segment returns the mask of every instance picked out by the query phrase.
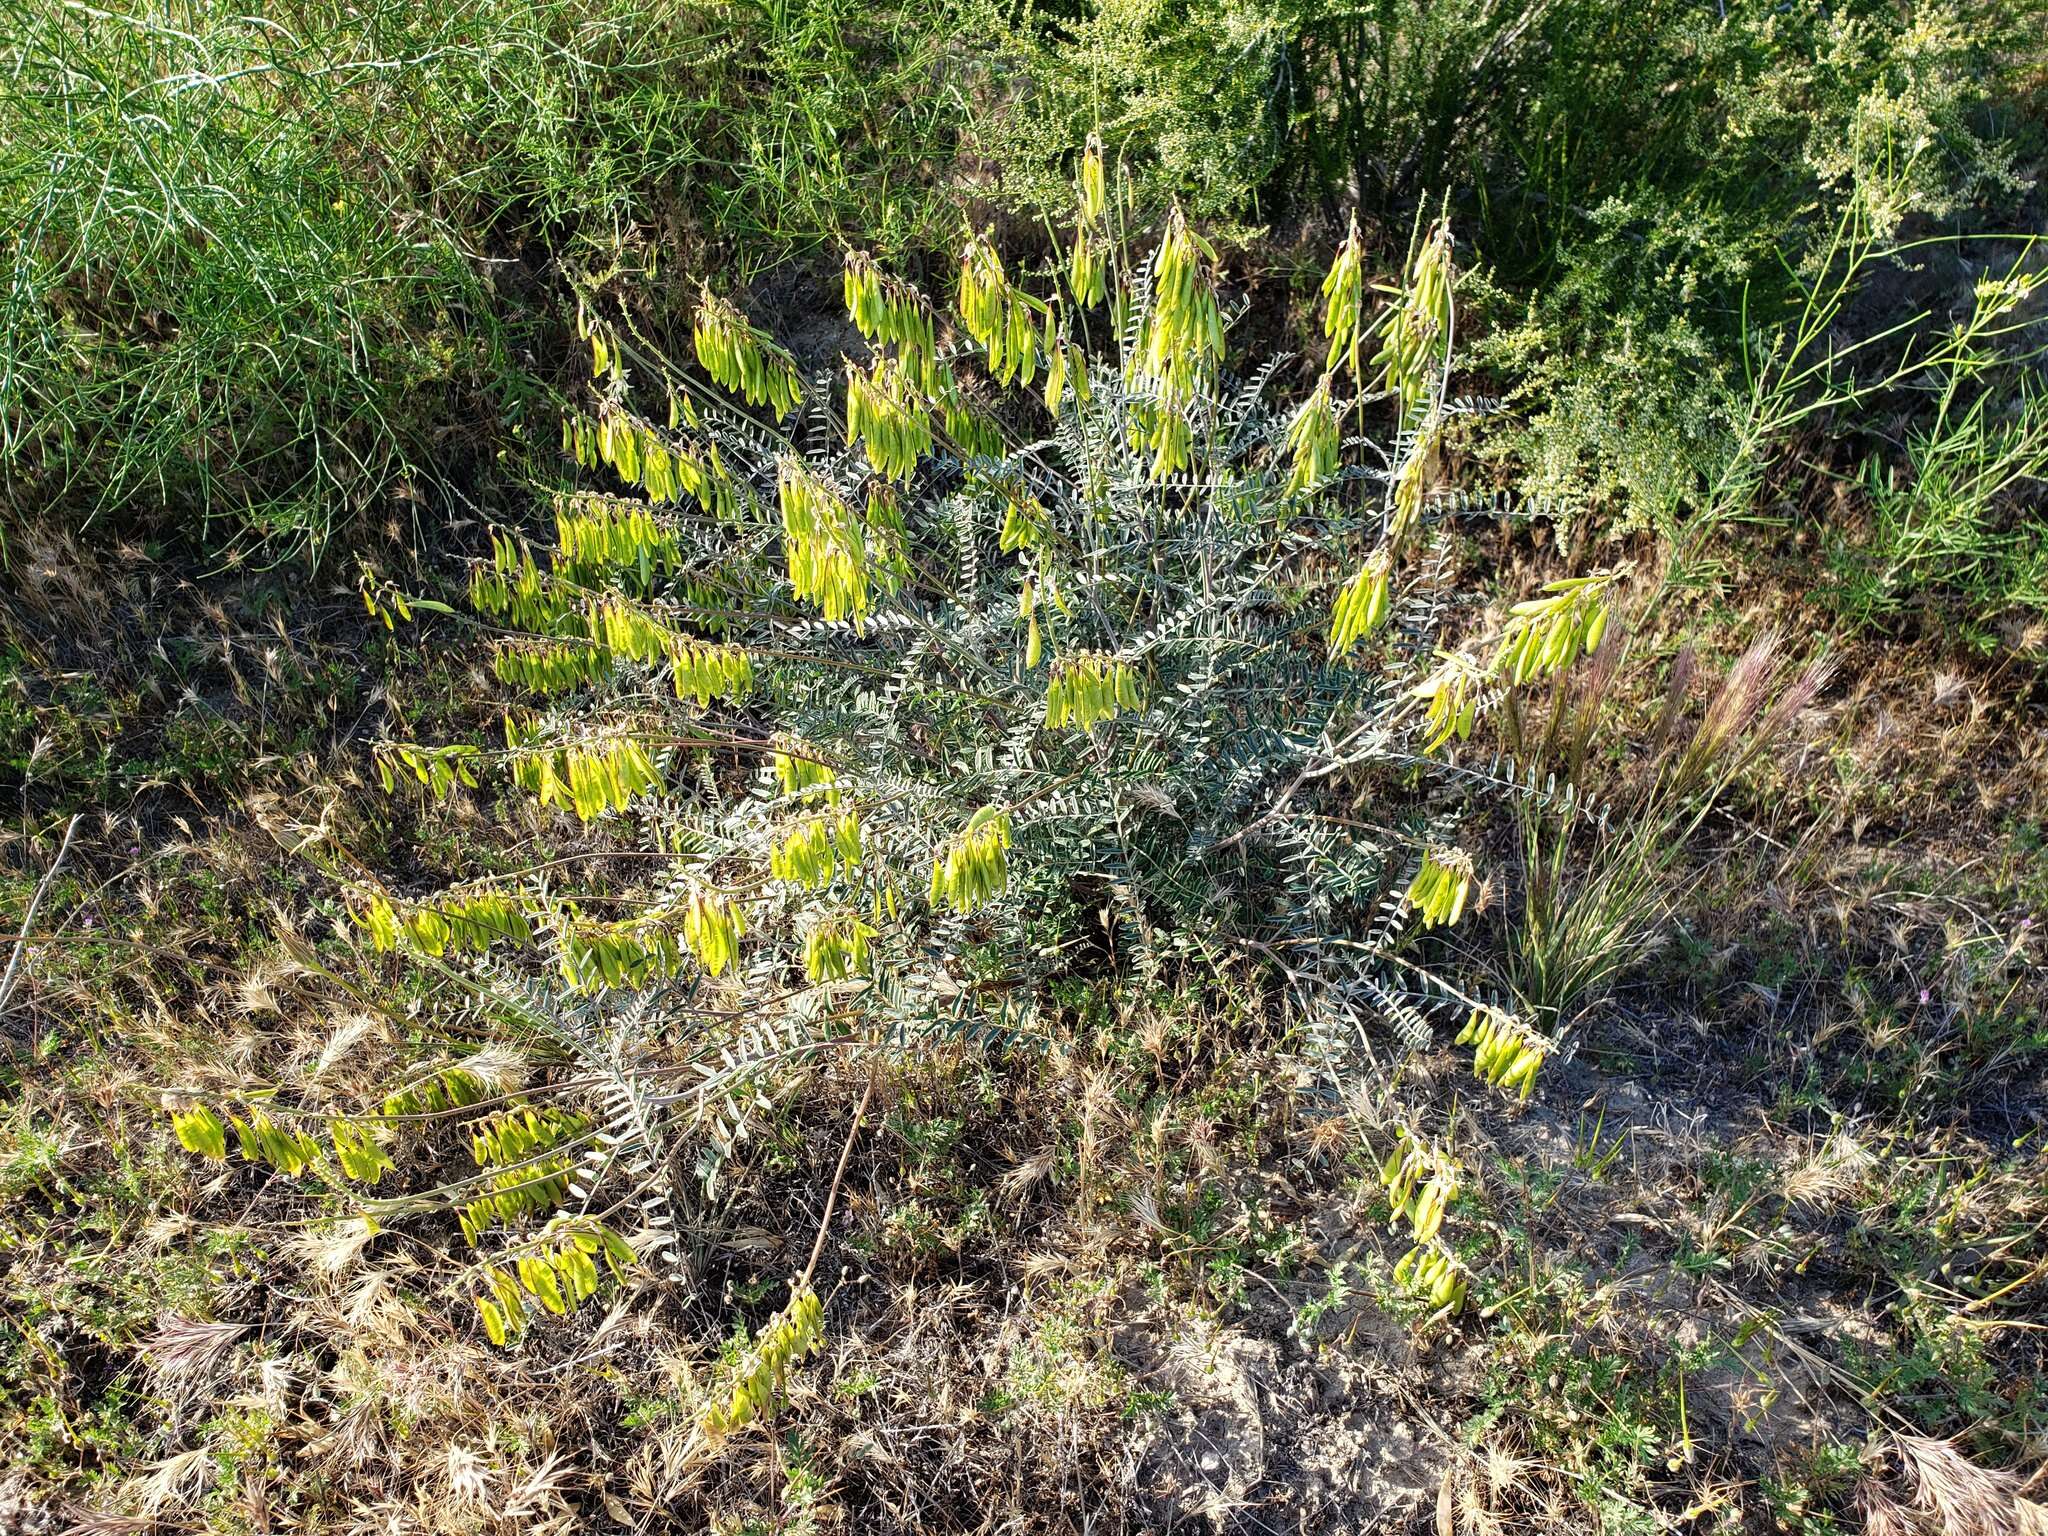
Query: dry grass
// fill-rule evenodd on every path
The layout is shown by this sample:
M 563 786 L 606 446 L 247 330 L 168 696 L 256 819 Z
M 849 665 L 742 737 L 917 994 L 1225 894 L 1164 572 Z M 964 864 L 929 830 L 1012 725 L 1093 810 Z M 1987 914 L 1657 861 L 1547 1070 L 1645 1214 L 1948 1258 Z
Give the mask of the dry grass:
M 691 1195 L 688 1280 L 652 1277 L 501 1352 L 477 1332 L 451 1221 L 428 1212 L 371 1224 L 305 1186 L 238 1163 L 202 1165 L 168 1143 L 162 1093 L 294 1079 L 326 1103 L 373 1091 L 417 1058 L 418 1004 L 324 978 L 266 936 L 326 937 L 314 859 L 377 845 L 430 865 L 450 839 L 489 840 L 530 863 L 540 823 L 459 806 L 391 810 L 358 779 L 365 720 L 468 709 L 463 658 L 390 658 L 406 685 L 328 703 L 329 662 L 358 643 L 340 608 L 278 631 L 226 596 L 200 600 L 141 561 L 48 550 L 17 599 L 58 672 L 90 602 L 113 605 L 108 691 L 151 672 L 146 610 L 193 640 L 185 685 L 257 740 L 231 798 L 192 781 L 140 790 L 101 817 L 10 1029 L 13 1101 L 0 1113 L 6 1425 L 0 1528 L 27 1533 L 165 1530 L 504 1533 L 611 1525 L 638 1530 L 1529 1532 L 1774 1529 L 2009 1536 L 2038 1530 L 2038 1315 L 2048 1256 L 2042 1153 L 2024 1134 L 2039 1114 L 2039 854 L 2021 834 L 2048 806 L 2039 703 L 2013 674 L 1873 644 L 1844 650 L 1796 751 L 1759 763 L 1687 858 L 1705 881 L 1684 926 L 1593 1013 L 1586 1048 L 1520 1109 L 1480 1091 L 1449 1049 L 1330 1080 L 1284 1027 L 1249 968 L 1173 995 L 1079 988 L 1043 1053 L 932 1052 L 886 1070 L 823 1254 L 828 1348 L 796 1373 L 775 1424 L 708 1452 L 693 1422 L 735 1329 L 760 1322 L 807 1242 L 867 1068 L 825 1068 L 765 1113 L 712 1200 Z M 1374 1171 L 1395 1119 L 1450 1127 L 1468 1191 L 1449 1224 L 1477 1281 L 1472 1313 L 1423 1328 L 1388 1280 L 1397 1255 Z M 1679 686 L 1610 678 L 1616 717 L 1647 733 Z M 549 1070 L 530 1050 L 498 1042 L 469 1065 L 502 1091 Z M 1761 589 L 1730 632 L 1790 621 L 1793 595 Z M 426 1143 L 421 1182 L 463 1159 L 453 1140 Z M 180 694 L 128 714 L 159 735 Z M 17 871 L 40 870 L 48 841 L 17 848 Z

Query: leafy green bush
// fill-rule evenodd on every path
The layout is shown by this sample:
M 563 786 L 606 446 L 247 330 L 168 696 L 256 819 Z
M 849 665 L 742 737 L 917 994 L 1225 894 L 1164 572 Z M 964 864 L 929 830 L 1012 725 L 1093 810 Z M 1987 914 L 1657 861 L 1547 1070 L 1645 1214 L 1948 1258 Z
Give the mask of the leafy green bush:
M 1311 201 L 1352 200 L 1392 228 L 1426 185 L 1469 187 L 1478 246 L 1493 265 L 1493 339 L 1479 359 L 1517 378 L 1535 410 L 1513 442 L 1534 495 L 1564 505 L 1621 505 L 1630 520 L 1667 526 L 1726 442 L 1742 292 L 1766 320 L 1788 290 L 1777 257 L 1802 241 L 1818 201 L 1857 201 L 1880 228 L 1916 211 L 1956 216 L 2016 185 L 1993 103 L 2021 23 L 1996 10 L 1736 4 L 1718 21 L 1682 2 L 1327 6 L 1320 0 L 1236 0 L 1219 10 L 1164 0 L 1098 0 L 1013 13 L 934 0 L 707 6 L 688 0 L 472 0 L 455 7 L 303 1 L 251 18 L 140 0 L 107 16 L 6 0 L 0 215 L 23 232 L 9 263 L 0 398 L 0 460 L 16 510 L 143 528 L 206 525 L 320 542 L 333 524 L 391 499 L 496 501 L 527 457 L 545 389 L 527 360 L 557 355 L 565 275 L 628 276 L 657 336 L 685 312 L 687 285 L 661 283 L 658 270 L 745 274 L 838 244 L 916 263 L 950 242 L 967 185 L 1001 205 L 1055 215 L 1091 131 L 1115 149 L 1148 218 L 1178 199 L 1207 224 L 1245 227 Z
M 2048 521 L 2025 505 L 2048 478 L 2048 405 L 2036 385 L 2022 383 L 2008 403 L 1984 392 L 1964 406 L 1945 400 L 1925 426 L 1915 426 L 1902 465 L 1866 461 L 1865 487 L 1872 516 L 1868 530 L 1837 529 L 1831 554 L 1844 613 L 1862 626 L 1883 622 L 1917 600 L 1935 598 L 1941 611 L 1964 617 L 1971 640 L 1992 645 L 1994 621 L 2012 612 L 2048 614 Z
M 106 14 L 7 0 L 0 70 L 0 217 L 12 231 L 0 355 L 0 458 L 14 511 L 148 528 L 209 526 L 319 544 L 336 523 L 399 494 L 487 493 L 532 408 L 523 355 L 546 351 L 559 323 L 548 266 L 654 269 L 658 255 L 744 240 L 746 263 L 768 262 L 851 230 L 885 249 L 930 239 L 955 98 L 930 91 L 942 12 L 836 4 L 736 12 L 667 0 L 473 0 L 455 7 L 307 2 L 251 17 L 210 8 L 140 3 Z
M 360 117 L 333 112 L 349 89 L 345 60 L 304 55 L 296 39 L 249 19 L 198 15 L 199 32 L 182 31 L 169 14 L 102 17 L 50 6 L 11 6 L 0 106 L 11 128 L 0 151 L 0 218 L 21 236 L 11 247 L 0 393 L 0 442 L 14 508 L 66 507 L 82 522 L 113 513 L 139 521 L 190 514 L 306 531 L 323 529 L 334 511 L 385 494 L 424 442 L 407 431 L 411 402 L 446 386 L 477 342 L 455 316 L 475 287 L 442 231 L 393 218 L 394 177 L 370 154 Z
M 1681 513 L 1702 505 L 1729 454 L 1739 454 L 1744 327 L 1774 328 L 1798 308 L 1842 212 L 1884 239 L 1915 214 L 1955 218 L 2010 198 L 2020 189 L 2005 124 L 1992 109 L 2020 87 L 2005 77 L 2025 26 L 2000 8 L 1796 5 L 1731 4 L 1719 20 L 1692 6 L 1631 6 L 1598 21 L 1576 6 L 1546 15 L 1543 65 L 1521 116 L 1499 145 L 1521 167 L 1520 184 L 1492 191 L 1480 240 L 1505 290 L 1479 358 L 1519 377 L 1513 400 L 1530 405 L 1526 426 L 1501 446 L 1522 464 L 1530 498 L 1562 511 L 1591 507 L 1618 513 L 1617 525 L 1673 532 Z
M 1882 382 L 1906 396 L 1912 424 L 1896 460 L 1873 454 L 1863 465 L 1868 524 L 1831 528 L 1829 550 L 1837 603 L 1852 623 L 1868 625 L 1894 620 L 1910 606 L 1933 602 L 1940 612 L 1961 619 L 1968 638 L 1994 645 L 1996 622 L 2011 614 L 2048 614 L 2048 522 L 2038 502 L 2048 475 L 2048 402 L 2033 370 L 2045 350 L 2038 341 L 2040 273 L 2034 267 L 2036 242 L 2023 240 L 2003 268 L 1992 266 L 1975 284 L 1969 316 L 1941 332 L 1924 319 L 1916 340 Z
M 1257 219 L 1288 156 L 1291 132 L 1289 74 L 1297 23 L 1292 6 L 1267 0 L 1228 0 L 1222 5 L 1192 5 L 1183 0 L 1099 0 L 1024 10 L 985 5 L 969 25 L 995 40 L 988 58 L 1005 83 L 991 82 L 975 103 L 975 140 L 996 169 L 993 190 L 1001 202 L 1055 216 L 1064 210 L 1081 142 L 1091 132 L 1099 136 L 1132 181 L 1139 207 L 1158 212 L 1177 199 L 1208 225 L 1242 225 Z
M 1554 3 L 1275 0 L 1207 9 L 1154 0 L 1100 0 L 1033 11 L 998 33 L 1027 83 L 980 103 L 978 133 L 1002 168 L 999 194 L 1039 211 L 1059 208 L 1079 123 L 1128 149 L 1143 202 L 1186 198 L 1211 218 L 1266 220 L 1311 201 L 1351 202 L 1392 228 L 1425 186 L 1452 186 L 1471 200 L 1473 244 L 1490 268 L 1473 286 L 1491 330 L 1474 357 L 1507 379 L 1526 419 L 1492 444 L 1531 502 L 1562 516 L 1597 508 L 1621 529 L 1652 527 L 1670 536 L 1740 452 L 1745 326 L 1776 327 L 1800 301 L 1810 262 L 1845 210 L 1885 239 L 1916 215 L 1961 220 L 2010 202 L 2022 188 L 2014 147 L 2029 131 L 2005 109 L 2025 92 L 2034 6 L 1743 1 L 1706 10 L 1685 0 L 1564 0 Z

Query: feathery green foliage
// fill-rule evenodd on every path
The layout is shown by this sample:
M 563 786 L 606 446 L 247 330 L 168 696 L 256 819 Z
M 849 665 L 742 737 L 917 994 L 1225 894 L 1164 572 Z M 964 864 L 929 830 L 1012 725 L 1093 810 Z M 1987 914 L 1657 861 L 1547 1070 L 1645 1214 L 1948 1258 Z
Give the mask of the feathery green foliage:
M 963 353 L 936 344 L 928 311 L 862 257 L 847 263 L 851 307 L 881 339 L 870 362 L 847 367 L 849 433 L 832 430 L 838 400 L 772 388 L 774 346 L 728 303 L 706 296 L 698 355 L 735 403 L 589 316 L 597 460 L 647 502 L 561 503 L 547 560 L 502 530 L 471 584 L 486 619 L 524 618 L 539 646 L 587 635 L 591 663 L 531 676 L 538 699 L 507 711 L 502 755 L 392 743 L 383 752 L 440 795 L 495 767 L 537 802 L 623 836 L 658 863 L 628 900 L 513 879 L 405 901 L 375 891 L 357 909 L 375 946 L 412 951 L 461 1005 L 517 1012 L 576 1067 L 554 1098 L 478 1120 L 483 1193 L 458 1195 L 469 1240 L 626 1197 L 657 1213 L 680 1193 L 663 1173 L 686 1146 L 714 1171 L 764 1087 L 829 1049 L 893 1049 L 933 1036 L 1000 1044 L 1033 1034 L 1044 986 L 1075 963 L 1085 903 L 1105 906 L 1137 971 L 1226 964 L 1242 942 L 1289 953 L 1287 1004 L 1336 1052 L 1376 1025 L 1419 1044 L 1431 1015 L 1496 1014 L 1407 954 L 1411 929 L 1457 923 L 1474 880 L 1470 859 L 1430 840 L 1416 876 L 1405 834 L 1340 830 L 1295 797 L 1307 780 L 1343 771 L 1394 786 L 1445 739 L 1418 704 L 1439 622 L 1430 444 L 1451 413 L 1451 240 L 1440 224 L 1419 240 L 1410 283 L 1379 318 L 1394 451 L 1301 480 L 1271 366 L 1243 380 L 1228 372 L 1218 254 L 1175 212 L 1154 251 L 1102 247 L 1121 330 L 1106 358 L 1068 346 L 1059 291 L 1031 292 L 969 236 L 959 305 L 989 385 L 1027 390 L 984 418 L 1000 436 L 992 454 L 946 430 L 946 402 L 980 391 Z M 1544 667 L 1493 662 L 1485 705 L 1570 662 L 1598 605 L 1598 579 L 1539 602 L 1493 645 L 1503 658 L 1535 636 Z M 1387 585 L 1368 631 L 1349 624 L 1328 552 L 1348 552 Z M 667 508 L 661 463 L 717 465 L 716 516 Z M 528 1254 L 515 1274 L 523 1291 L 559 1312 L 591 1288 Z M 878 376 L 928 433 L 873 452 L 879 406 L 860 391 Z M 517 1294 L 499 1268 L 479 1306 L 493 1340 L 518 1334 Z M 1071 358 L 1075 388 L 1053 397 L 1031 389 L 1039 357 Z M 689 400 L 665 428 L 634 412 L 635 387 Z M 663 1088 L 678 1046 L 702 1076 L 684 1092 Z M 713 571 L 737 599 L 706 608 L 700 576 Z M 1497 1082 L 1527 1091 L 1534 1046 Z M 1102 217 L 1084 176 L 1078 221 Z

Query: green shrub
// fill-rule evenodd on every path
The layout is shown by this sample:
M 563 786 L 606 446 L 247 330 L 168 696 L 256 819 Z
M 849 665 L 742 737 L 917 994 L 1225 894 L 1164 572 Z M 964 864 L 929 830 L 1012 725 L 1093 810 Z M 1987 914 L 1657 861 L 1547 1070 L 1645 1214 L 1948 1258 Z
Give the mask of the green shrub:
M 1595 508 L 1621 528 L 1674 529 L 1706 496 L 1740 442 L 1744 326 L 1776 327 L 1800 301 L 1811 253 L 1847 209 L 1884 239 L 1916 215 L 1962 221 L 2009 203 L 2023 187 L 2014 150 L 2030 131 L 2006 104 L 2023 96 L 2039 5 L 1742 0 L 1705 10 L 1689 0 L 1566 0 L 1553 4 L 1272 1 L 1204 8 L 1152 0 L 1093 0 L 988 23 L 1025 82 L 979 101 L 977 134 L 998 166 L 997 195 L 1038 212 L 1061 207 L 1079 133 L 1090 127 L 1127 151 L 1142 203 L 1184 198 L 1210 218 L 1256 223 L 1320 202 L 1349 202 L 1392 229 L 1426 186 L 1451 186 L 1470 199 L 1489 331 L 1474 359 L 1502 375 L 1525 419 L 1493 444 L 1531 502 L 1564 517 Z
M 1930 422 L 1913 430 L 1901 465 L 1867 460 L 1864 485 L 1872 516 L 1866 529 L 1835 529 L 1830 557 L 1844 614 L 1859 625 L 1880 624 L 1915 603 L 1933 600 L 1938 612 L 1963 618 L 1968 639 L 1987 647 L 1996 645 L 1995 621 L 2010 614 L 2048 614 L 2048 521 L 2027 506 L 2048 478 L 2048 405 L 2037 386 L 2022 384 L 2008 402 L 1985 393 L 1958 410 L 1938 409 Z
M 1910 607 L 1925 605 L 1961 621 L 1966 638 L 1987 648 L 1997 643 L 1996 625 L 2003 617 L 2048 614 L 2048 521 L 2039 510 L 2041 489 L 2048 480 L 2048 402 L 2033 370 L 2044 352 L 2038 341 L 2040 275 L 2034 267 L 2036 242 L 2022 241 L 2003 267 L 1990 266 L 1976 283 L 1969 316 L 1944 330 L 1924 316 L 1901 360 L 1880 383 L 1903 395 L 1912 425 L 1896 458 L 1874 453 L 1865 463 L 1862 480 L 1868 520 L 1830 528 L 1828 554 L 1835 580 L 1833 597 L 1850 622 L 1863 626 L 1892 622 Z
M 1205 223 L 1243 227 L 1258 219 L 1290 144 L 1289 71 L 1297 23 L 1291 6 L 1267 0 L 1228 0 L 1222 5 L 1195 5 L 1186 0 L 1098 0 L 1022 11 L 987 4 L 973 16 L 972 30 L 995 39 L 986 65 L 993 75 L 977 98 L 974 129 L 978 147 L 992 165 L 991 190 L 1002 203 L 1056 217 L 1066 209 L 1082 140 L 1097 133 L 1131 181 L 1139 207 L 1156 213 L 1177 199 Z
M 1988 8 L 1734 4 L 1719 19 L 1683 2 L 1328 6 L 1320 0 L 1096 0 L 1017 12 L 931 0 L 709 6 L 690 0 L 467 0 L 452 7 L 300 0 L 251 18 L 169 0 L 136 0 L 108 14 L 2 0 L 7 40 L 0 62 L 0 216 L 22 233 L 9 262 L 0 381 L 0 467 L 18 513 L 312 541 L 369 506 L 499 500 L 545 410 L 529 359 L 556 355 L 567 275 L 630 277 L 655 335 L 679 323 L 689 289 L 658 274 L 749 273 L 839 244 L 915 264 L 949 244 L 963 187 L 1010 207 L 1057 215 L 1090 132 L 1116 150 L 1148 217 L 1174 201 L 1235 233 L 1313 201 L 1353 199 L 1391 228 L 1425 185 L 1469 187 L 1478 247 L 1495 269 L 1494 336 L 1480 359 L 1511 375 L 1534 410 L 1513 443 L 1535 495 L 1564 506 L 1621 506 L 1628 521 L 1668 526 L 1727 438 L 1742 293 L 1766 321 L 1791 289 L 1778 267 L 1826 203 L 1858 202 L 1879 229 L 1915 212 L 1959 217 L 2017 185 L 1995 103 L 2016 91 L 2025 16 Z
M 279 29 L 202 8 L 102 17 L 45 5 L 13 6 L 0 108 L 10 124 L 0 176 L 0 218 L 22 234 L 10 257 L 0 421 L 13 506 L 148 525 L 190 515 L 317 537 L 336 513 L 383 496 L 425 448 L 423 397 L 445 389 L 487 340 L 456 316 L 478 289 L 443 228 L 408 224 L 400 184 L 349 102 L 349 60 L 308 48 Z
M 1598 507 L 1619 525 L 1673 532 L 1681 515 L 1702 505 L 1728 454 L 1739 453 L 1746 326 L 1768 330 L 1793 318 L 1842 212 L 1884 240 L 1911 216 L 1963 217 L 2008 201 L 2021 189 L 2009 141 L 2016 127 L 1993 110 L 2020 88 L 2012 75 L 2025 23 L 1999 7 L 1802 4 L 1731 4 L 1722 18 L 1688 5 L 1565 8 L 1545 14 L 1543 63 L 1519 120 L 1500 143 L 1494 176 L 1521 167 L 1509 186 L 1490 191 L 1479 243 L 1511 298 L 1494 306 L 1497 329 L 1476 355 L 1518 379 L 1511 399 L 1528 407 L 1526 424 L 1502 447 L 1522 464 L 1531 499 L 1562 512 Z
M 667 0 L 465 0 L 457 5 L 293 3 L 257 15 L 151 0 L 107 14 L 4 0 L 0 60 L 0 219 L 12 232 L 0 353 L 0 464 L 13 510 L 78 524 L 241 533 L 318 546 L 336 524 L 397 494 L 489 493 L 537 394 L 523 364 L 559 333 L 558 269 L 643 269 L 733 243 L 733 262 L 752 267 L 854 232 L 887 249 L 934 239 L 934 198 L 948 176 L 954 95 L 932 90 L 944 12 L 834 4 L 735 11 Z

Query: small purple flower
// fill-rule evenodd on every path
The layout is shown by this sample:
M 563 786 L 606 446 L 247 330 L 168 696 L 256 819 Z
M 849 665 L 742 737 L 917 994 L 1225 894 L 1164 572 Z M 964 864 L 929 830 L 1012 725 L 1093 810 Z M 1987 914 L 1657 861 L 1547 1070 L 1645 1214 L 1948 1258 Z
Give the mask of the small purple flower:
M 1930 989 L 1922 988 L 1919 994 L 1919 1002 L 1923 1007 L 1930 1003 Z

